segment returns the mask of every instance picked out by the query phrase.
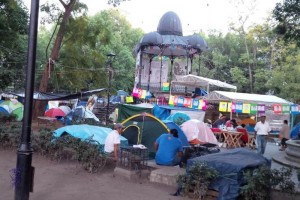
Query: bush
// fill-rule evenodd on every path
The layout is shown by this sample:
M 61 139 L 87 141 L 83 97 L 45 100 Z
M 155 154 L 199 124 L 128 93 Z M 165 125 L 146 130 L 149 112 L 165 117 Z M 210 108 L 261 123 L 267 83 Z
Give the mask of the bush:
M 208 187 L 218 176 L 218 172 L 214 169 L 210 167 L 206 164 L 201 162 L 196 162 L 194 165 L 189 168 L 187 173 L 179 176 L 177 180 L 177 182 L 180 188 L 180 190 L 183 196 L 192 196 L 192 198 L 197 199 L 203 199 L 205 196 L 208 189 Z
M 295 183 L 291 180 L 292 172 L 292 168 L 286 168 L 282 167 L 280 170 L 276 169 L 270 169 L 270 167 L 264 166 L 259 167 L 253 170 L 247 170 L 244 174 L 245 185 L 241 187 L 241 199 L 248 200 L 266 200 L 270 199 L 271 189 L 278 189 L 284 192 L 292 194 L 295 192 Z
M 59 161 L 63 159 L 67 159 L 77 161 L 82 165 L 84 169 L 92 173 L 99 171 L 105 164 L 106 160 L 106 156 L 102 152 L 102 146 L 98 143 L 90 139 L 83 141 L 70 135 L 66 134 L 58 138 L 54 137 L 50 129 L 45 128 L 40 130 L 39 134 L 32 136 L 31 142 L 33 150 L 43 156 Z M 10 126 L 2 126 L 0 129 L 0 147 L 9 148 L 16 148 L 20 144 L 21 126 L 14 125 Z

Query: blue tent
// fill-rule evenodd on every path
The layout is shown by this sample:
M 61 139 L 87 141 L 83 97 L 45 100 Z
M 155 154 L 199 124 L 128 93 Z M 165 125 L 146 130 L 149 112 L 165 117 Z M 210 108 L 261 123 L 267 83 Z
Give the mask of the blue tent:
M 299 138 L 300 134 L 299 135 L 300 127 L 300 123 L 296 124 L 292 130 L 291 129 L 290 136 L 292 139 L 297 138 L 297 135 Z
M 90 139 L 94 140 L 100 143 L 100 145 L 104 145 L 105 144 L 105 140 L 108 135 L 112 130 L 112 129 L 104 127 L 95 126 L 83 124 L 81 125 L 77 125 L 65 126 L 58 129 L 54 131 L 53 135 L 56 137 L 60 137 L 61 136 L 65 133 L 69 134 L 74 137 L 79 138 L 83 141 L 83 140 Z M 127 146 L 128 144 L 127 139 L 121 136 L 120 135 L 121 141 L 121 146 Z
M 0 106 L 0 115 L 9 116 L 10 114 L 6 109 Z
M 174 122 L 179 125 L 180 125 L 185 122 L 191 119 L 190 116 L 183 112 L 177 112 L 173 114 L 171 114 L 168 118 L 167 116 L 166 120 L 169 120 Z
M 162 120 L 165 125 L 171 130 L 172 129 L 176 129 L 178 132 L 178 137 L 181 141 L 183 146 L 190 146 L 189 142 L 188 142 L 187 138 L 181 128 L 176 124 L 172 121 L 166 120 Z

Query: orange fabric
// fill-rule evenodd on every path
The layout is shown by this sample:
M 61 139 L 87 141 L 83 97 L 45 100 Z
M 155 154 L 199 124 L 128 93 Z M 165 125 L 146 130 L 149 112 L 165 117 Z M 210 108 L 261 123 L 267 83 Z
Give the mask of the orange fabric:
M 239 132 L 242 132 L 243 133 L 243 137 L 242 135 L 241 139 L 245 144 L 248 143 L 249 135 L 246 129 L 244 128 L 237 128 L 238 133 Z
M 196 145 L 201 144 L 205 144 L 208 142 L 203 142 L 196 138 L 197 139 L 194 139 L 190 141 L 189 142 L 190 145 Z

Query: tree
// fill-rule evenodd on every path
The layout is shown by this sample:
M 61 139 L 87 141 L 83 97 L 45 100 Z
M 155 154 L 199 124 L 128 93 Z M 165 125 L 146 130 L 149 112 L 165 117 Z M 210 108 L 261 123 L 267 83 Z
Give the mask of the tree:
M 108 83 L 107 76 L 108 65 L 105 61 L 107 60 L 106 53 L 113 52 L 117 55 L 113 63 L 113 81 L 112 88 L 127 90 L 133 86 L 135 61 L 132 51 L 134 47 L 142 36 L 142 33 L 140 29 L 132 29 L 131 26 L 125 18 L 117 11 L 111 10 L 107 10 L 99 13 L 94 16 L 86 18 L 79 18 L 70 22 L 70 30 L 66 33 L 64 45 L 61 50 L 60 59 L 56 66 L 58 77 L 53 81 L 57 81 L 60 83 L 54 85 L 60 85 L 60 87 L 70 90 L 91 89 L 106 87 Z
M 0 3 L 0 67 L 0 89 L 4 89 L 8 86 L 14 86 L 16 89 L 22 87 L 24 79 L 23 72 L 23 68 L 25 64 L 26 56 L 27 35 L 28 19 L 28 12 L 22 2 L 18 0 L 2 0 Z
M 39 92 L 48 92 L 49 74 L 53 72 L 54 66 L 58 59 L 63 40 L 70 18 L 72 18 L 72 11 L 73 13 L 73 17 L 76 17 L 76 14 L 81 14 L 85 15 L 85 12 L 87 8 L 85 4 L 80 3 L 79 0 L 68 0 L 70 1 L 58 0 L 63 7 L 63 11 L 60 10 L 58 6 L 54 4 L 50 4 L 47 2 L 41 6 L 41 9 L 49 14 L 49 21 L 51 22 L 54 20 L 56 20 L 59 26 L 50 55 L 46 62 L 43 73 L 39 88 Z M 36 101 L 33 117 L 35 118 L 44 112 L 46 106 L 42 102 Z M 112 3 L 115 6 L 119 4 L 122 0 L 109 0 L 108 3 Z
M 273 15 L 275 19 L 278 23 L 276 30 L 279 35 L 282 35 L 285 40 L 289 42 L 290 41 L 295 41 L 298 46 L 300 47 L 300 23 L 299 25 L 300 17 L 300 1 L 298 0 L 286 0 L 282 3 L 277 3 L 275 8 L 273 11 Z

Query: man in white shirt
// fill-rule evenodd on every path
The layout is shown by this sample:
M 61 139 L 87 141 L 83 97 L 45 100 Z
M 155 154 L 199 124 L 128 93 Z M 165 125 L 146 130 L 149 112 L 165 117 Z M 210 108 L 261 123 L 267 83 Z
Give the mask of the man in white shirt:
M 255 132 L 254 135 L 256 138 L 257 145 L 257 149 L 258 153 L 263 154 L 264 154 L 267 142 L 267 137 L 269 134 L 271 130 L 270 126 L 268 122 L 266 122 L 266 117 L 265 115 L 261 115 L 260 120 L 261 121 L 257 122 L 254 128 Z
M 109 154 L 109 156 L 113 157 L 114 161 L 117 161 L 118 157 L 119 148 L 120 144 L 120 136 L 123 132 L 124 126 L 120 123 L 118 123 L 114 125 L 114 130 L 110 132 L 105 141 L 105 144 L 104 149 L 105 153 Z

